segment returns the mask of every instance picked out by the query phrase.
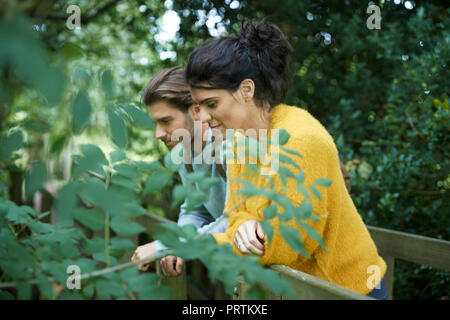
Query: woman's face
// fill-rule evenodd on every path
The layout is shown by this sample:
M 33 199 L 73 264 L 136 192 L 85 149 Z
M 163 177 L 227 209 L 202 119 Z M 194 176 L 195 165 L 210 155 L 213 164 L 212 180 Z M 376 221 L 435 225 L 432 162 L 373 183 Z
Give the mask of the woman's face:
M 191 88 L 191 94 L 194 102 L 198 103 L 203 110 L 207 115 L 206 121 L 213 130 L 220 130 L 224 136 L 226 129 L 241 129 L 245 130 L 249 128 L 251 113 L 251 108 L 244 104 L 241 98 L 238 94 L 231 94 L 229 91 L 221 89 L 211 89 Z

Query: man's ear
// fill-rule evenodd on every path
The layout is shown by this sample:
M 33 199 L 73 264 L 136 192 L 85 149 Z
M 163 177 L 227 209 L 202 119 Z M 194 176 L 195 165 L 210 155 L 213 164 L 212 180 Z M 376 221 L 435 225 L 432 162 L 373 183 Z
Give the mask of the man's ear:
M 242 81 L 238 89 L 240 94 L 242 98 L 245 102 L 249 102 L 254 97 L 255 93 L 255 85 L 252 79 L 247 78 L 243 80 Z
M 188 112 L 191 117 L 194 121 L 199 121 L 201 120 L 200 111 L 200 106 L 197 104 L 193 104 L 188 108 Z

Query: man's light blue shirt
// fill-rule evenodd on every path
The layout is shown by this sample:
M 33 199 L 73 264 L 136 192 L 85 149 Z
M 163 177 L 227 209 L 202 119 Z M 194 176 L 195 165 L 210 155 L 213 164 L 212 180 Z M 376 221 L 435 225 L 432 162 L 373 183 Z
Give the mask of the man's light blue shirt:
M 197 183 L 191 183 L 186 180 L 189 172 L 184 164 L 178 172 L 179 173 L 183 184 L 187 189 L 187 194 L 194 191 L 199 191 L 206 192 L 207 198 L 203 203 L 195 207 L 189 212 L 187 212 L 187 200 L 185 200 L 181 206 L 177 225 L 182 226 L 190 224 L 194 225 L 199 233 L 224 233 L 228 225 L 228 221 L 223 215 L 226 200 L 227 182 L 221 175 L 215 160 L 211 159 L 212 149 L 212 132 L 210 128 L 208 132 L 208 137 L 202 152 L 196 155 L 191 151 L 192 167 L 193 172 L 205 172 L 205 177 L 218 177 L 220 181 L 216 184 L 212 186 L 206 191 L 202 190 Z M 158 258 L 163 257 L 168 249 L 159 241 L 155 242 L 155 252 Z M 226 172 L 226 164 L 221 160 L 223 170 Z M 209 225 L 216 222 L 213 226 Z

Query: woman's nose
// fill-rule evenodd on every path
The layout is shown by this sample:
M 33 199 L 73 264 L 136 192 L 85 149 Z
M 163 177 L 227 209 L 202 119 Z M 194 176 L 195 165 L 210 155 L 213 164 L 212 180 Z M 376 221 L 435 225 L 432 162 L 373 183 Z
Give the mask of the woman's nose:
M 202 122 L 206 122 L 211 121 L 212 118 L 210 114 L 206 111 L 204 107 L 200 107 L 200 121 Z

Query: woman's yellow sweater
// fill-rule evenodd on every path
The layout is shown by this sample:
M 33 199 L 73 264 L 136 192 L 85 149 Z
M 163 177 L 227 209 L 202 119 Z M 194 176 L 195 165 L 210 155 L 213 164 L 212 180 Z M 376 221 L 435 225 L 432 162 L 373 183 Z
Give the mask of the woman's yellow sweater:
M 270 246 L 265 236 L 265 252 L 259 260 L 262 265 L 282 264 L 309 274 L 365 295 L 370 292 L 375 270 L 379 270 L 379 281 L 383 278 L 386 271 L 386 263 L 379 255 L 376 247 L 346 188 L 339 164 L 338 152 L 332 138 L 320 122 L 304 109 L 281 104 L 275 107 L 272 118 L 271 129 L 285 129 L 290 135 L 290 140 L 283 146 L 301 153 L 302 158 L 290 155 L 305 173 L 304 186 L 306 187 L 320 177 L 333 180 L 330 187 L 318 187 L 322 197 L 320 202 L 316 197 L 311 196 L 314 214 L 320 217 L 318 221 L 309 220 L 305 221 L 317 231 L 324 241 L 326 252 L 292 219 L 287 224 L 298 229 L 304 245 L 311 258 L 307 258 L 290 248 L 279 232 L 279 221 L 277 217 L 269 221 L 274 227 L 274 233 Z M 256 187 L 262 187 L 267 184 L 267 178 L 258 174 L 247 176 L 243 175 L 245 164 L 227 164 L 228 176 L 228 195 L 225 212 L 233 208 L 228 217 L 229 225 L 225 233 L 215 234 L 214 236 L 219 244 L 228 243 L 233 246 L 236 253 L 242 255 L 232 241 L 239 226 L 248 219 L 264 220 L 263 210 L 271 204 L 270 200 L 264 196 L 251 197 L 239 205 L 244 196 L 235 194 L 243 187 L 235 179 L 251 180 Z M 297 183 L 292 179 L 287 179 L 287 189 L 285 194 L 278 174 L 274 174 L 274 190 L 285 195 L 298 207 L 305 197 L 297 189 Z M 299 172 L 293 165 L 287 165 L 296 176 Z

